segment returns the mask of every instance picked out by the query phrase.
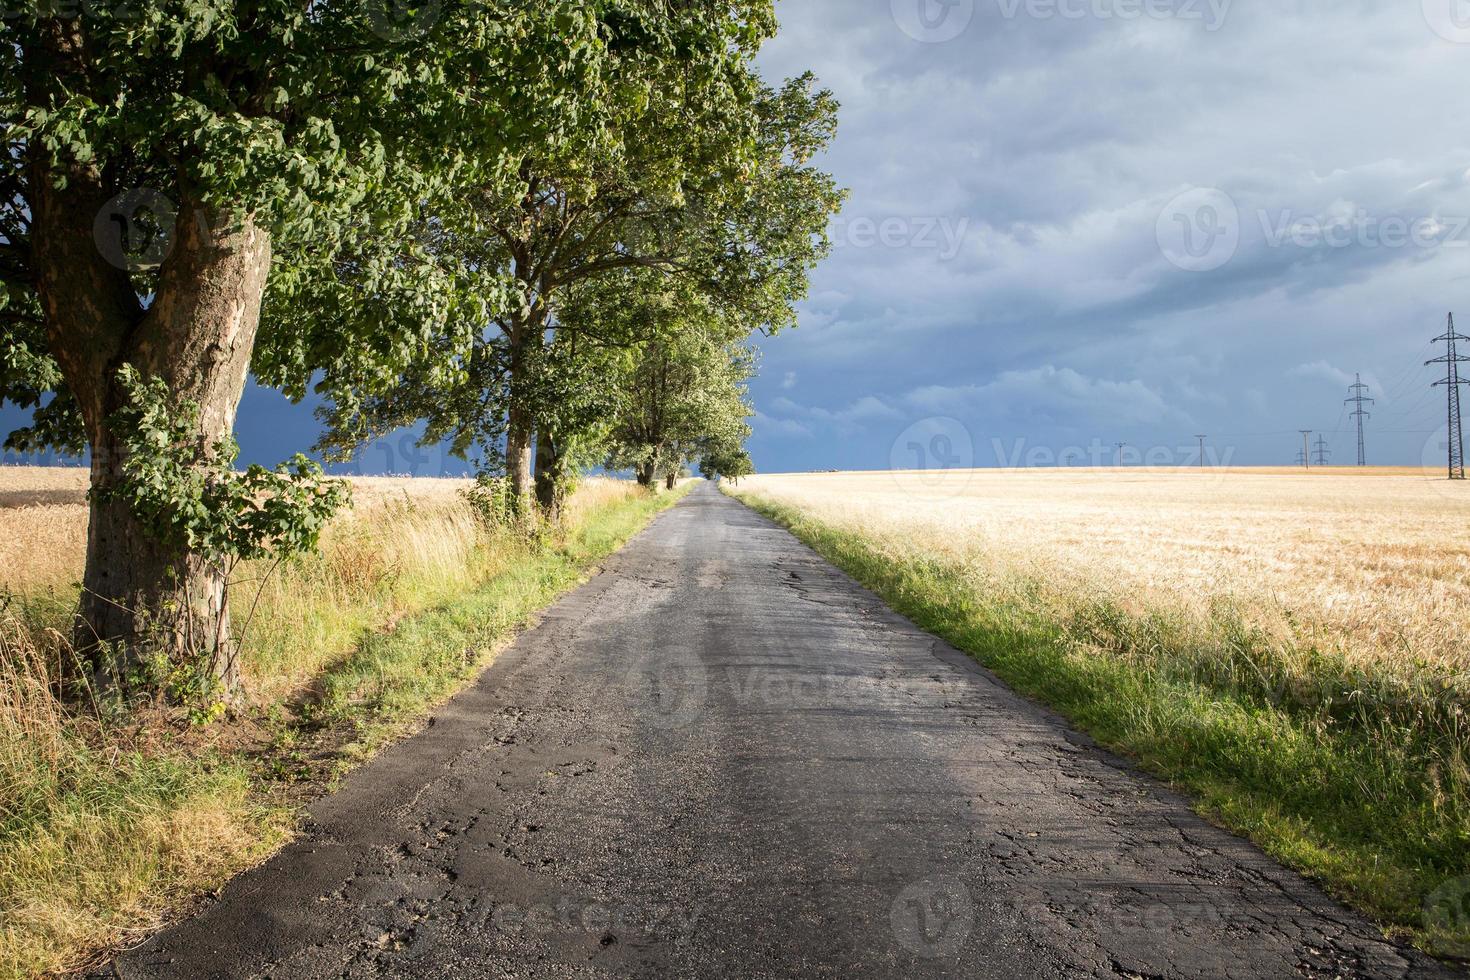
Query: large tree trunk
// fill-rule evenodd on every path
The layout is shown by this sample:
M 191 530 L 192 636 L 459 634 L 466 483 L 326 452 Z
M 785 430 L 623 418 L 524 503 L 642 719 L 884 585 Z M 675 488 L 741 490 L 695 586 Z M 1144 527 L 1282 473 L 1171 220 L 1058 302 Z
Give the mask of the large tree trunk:
M 670 491 L 674 490 L 676 486 L 678 478 L 678 474 L 675 472 L 670 472 L 666 477 L 666 489 Z
M 643 465 L 637 469 L 636 474 L 637 481 L 641 486 L 653 488 L 656 477 L 656 470 L 654 462 L 650 462 Z
M 533 512 L 534 503 L 532 493 L 532 452 L 533 426 L 530 412 L 513 398 L 508 414 L 506 445 L 506 470 L 517 519 L 527 521 Z
M 170 664 L 202 666 L 229 690 L 239 681 L 238 665 L 230 642 L 226 584 L 221 566 L 164 544 L 136 519 L 126 501 L 110 500 L 98 494 L 91 504 L 83 589 L 75 635 L 76 646 L 87 654 L 104 686 L 123 680 L 148 655 L 163 655 Z M 108 446 L 93 450 L 92 488 L 103 493 L 120 480 L 121 457 Z
M 552 523 L 559 521 L 561 516 L 561 507 L 565 486 L 565 476 L 564 465 L 553 438 L 543 428 L 537 431 L 535 458 L 535 490 L 537 503 L 543 518 Z
M 198 449 L 203 457 L 231 433 L 247 374 L 271 259 L 270 235 L 247 219 L 231 222 L 186 205 L 178 214 L 152 302 L 146 309 L 131 292 L 126 271 L 101 253 L 103 242 L 94 240 L 94 218 L 104 207 L 105 189 L 95 176 L 57 191 L 43 172 L 37 182 L 36 233 L 40 286 L 53 348 L 82 412 L 91 449 L 91 503 L 86 564 L 75 640 L 107 682 L 122 680 L 149 656 L 162 655 L 172 664 L 207 669 L 229 689 L 238 681 L 238 667 L 230 639 L 225 573 L 219 562 L 165 543 L 136 518 L 125 501 L 108 498 L 121 479 L 126 458 L 110 421 L 127 400 L 118 383 L 118 370 L 127 363 L 146 378 L 162 378 L 175 401 L 199 405 Z
M 100 669 L 129 670 L 155 651 L 173 660 L 205 665 L 229 685 L 238 671 L 229 643 L 224 570 L 200 556 L 163 545 L 121 500 L 107 498 L 125 463 L 109 422 L 126 400 L 117 383 L 119 368 L 129 364 L 146 377 L 162 378 L 174 398 L 199 404 L 198 446 L 206 451 L 231 432 L 252 354 L 271 256 L 270 237 L 248 219 L 229 225 L 184 201 L 177 215 L 163 195 L 116 185 L 96 160 L 68 156 L 68 150 L 26 145 L 33 268 L 51 350 L 80 409 L 92 453 L 92 496 L 83 591 L 75 634 L 78 647 Z M 29 105 L 44 105 L 91 88 L 80 18 L 47 18 L 39 23 L 35 67 L 23 80 Z M 122 245 L 135 245 L 139 205 L 173 221 L 172 231 L 147 266 L 159 270 L 147 307 L 135 293 L 129 270 L 142 264 Z
M 517 519 L 529 523 L 534 516 L 534 499 L 532 451 L 535 425 L 528 392 L 531 345 L 540 342 L 539 326 L 532 318 L 515 317 L 508 335 L 510 348 L 509 365 L 509 404 L 507 412 L 506 471 Z

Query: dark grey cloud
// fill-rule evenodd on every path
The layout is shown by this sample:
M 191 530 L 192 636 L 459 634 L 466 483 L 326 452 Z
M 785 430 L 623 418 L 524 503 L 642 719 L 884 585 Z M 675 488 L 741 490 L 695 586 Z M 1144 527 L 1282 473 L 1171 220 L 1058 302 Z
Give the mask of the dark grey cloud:
M 1056 441 L 1084 436 L 1168 445 L 1202 430 L 1233 441 L 1242 462 L 1289 461 L 1295 429 L 1311 426 L 1347 443 L 1343 380 L 1363 371 L 1381 400 L 1371 443 L 1377 462 L 1418 462 L 1440 419 L 1421 361 L 1470 281 L 1470 142 L 1445 109 L 1470 70 L 1470 44 L 1438 0 L 1411 2 L 1154 3 L 1131 0 L 784 0 L 782 35 L 762 56 L 772 77 L 812 68 L 843 102 L 842 130 L 827 163 L 854 196 L 834 231 L 839 247 L 818 274 L 799 329 L 766 342 L 756 460 L 765 470 L 888 465 L 892 440 L 927 414 L 945 413 L 971 430 L 978 446 L 993 438 Z

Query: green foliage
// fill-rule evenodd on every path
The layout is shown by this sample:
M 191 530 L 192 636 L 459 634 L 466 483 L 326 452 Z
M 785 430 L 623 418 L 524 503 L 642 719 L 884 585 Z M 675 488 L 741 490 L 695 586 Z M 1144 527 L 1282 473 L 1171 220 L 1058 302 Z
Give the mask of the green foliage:
M 38 256 L 33 237 L 40 179 L 60 188 L 96 180 L 98 203 L 140 188 L 155 196 L 167 213 L 156 229 L 159 260 L 116 272 L 139 297 L 165 289 L 176 221 L 223 225 L 245 215 L 271 235 L 274 257 L 255 368 L 262 380 L 302 396 L 316 371 L 380 387 L 425 353 L 429 337 L 450 336 L 443 363 L 508 295 L 498 279 L 438 261 L 433 214 L 452 207 L 469 183 L 497 192 L 512 183 L 506 160 L 533 147 L 544 155 L 584 138 L 587 106 L 621 102 L 604 70 L 613 33 L 626 23 L 653 31 L 663 5 L 652 0 L 543 0 L 534 4 L 438 0 L 401 17 L 409 5 L 387 2 L 308 4 L 275 0 L 127 0 L 75 4 L 32 2 L 11 5 L 0 25 L 0 190 L 0 397 L 34 409 L 45 392 L 65 393 L 36 295 Z M 64 396 L 53 413 L 15 441 L 17 445 L 77 444 L 81 429 Z M 769 2 L 752 2 L 749 22 L 760 36 L 771 30 Z M 719 21 L 700 14 L 715 43 L 755 43 L 723 32 Z M 66 247 L 88 249 L 93 215 L 89 209 L 77 242 Z M 666 47 L 685 39 L 662 35 Z
M 345 453 L 366 437 L 424 421 L 426 442 L 448 440 L 454 452 L 499 473 L 504 440 L 528 435 L 508 431 L 513 407 L 530 419 L 559 474 L 545 474 L 547 460 L 538 453 L 538 469 L 551 482 L 564 482 L 575 469 L 568 459 L 598 459 L 605 451 L 626 365 L 617 352 L 644 341 L 610 318 L 584 314 L 593 304 L 578 294 L 594 295 L 604 309 L 617 310 L 618 291 L 649 289 L 693 303 L 742 337 L 759 328 L 771 333 L 794 322 L 794 303 L 805 294 L 809 269 L 827 253 L 826 227 L 844 198 L 829 176 L 809 164 L 835 133 L 836 101 L 807 75 L 774 89 L 761 83 L 751 58 L 772 27 L 766 4 L 672 6 L 655 15 L 608 17 L 602 77 L 613 94 L 576 102 L 577 133 L 552 149 L 534 145 L 512 159 L 514 194 L 473 186 L 454 207 L 439 208 L 431 222 L 437 231 L 428 246 L 445 268 L 506 287 L 506 302 L 483 320 L 453 321 L 387 386 L 369 377 L 329 373 L 328 450 Z
M 611 408 L 603 420 L 608 463 L 615 468 L 635 470 L 646 481 L 680 474 L 686 462 L 715 456 L 733 463 L 743 455 L 752 413 L 746 384 L 755 371 L 755 354 L 745 343 L 745 324 L 728 319 L 720 308 L 696 290 L 645 272 L 625 272 L 577 290 L 563 318 L 574 336 L 583 324 L 596 322 L 605 337 L 616 338 L 617 344 L 602 350 L 597 362 Z
M 460 491 L 460 495 L 470 506 L 478 521 L 487 528 L 515 527 L 519 520 L 517 501 L 506 478 L 483 473 L 478 476 L 474 485 Z
M 698 470 L 706 480 L 728 479 L 737 484 L 743 477 L 754 475 L 755 468 L 749 455 L 742 446 L 702 443 Z
M 144 379 L 129 365 L 119 370 L 118 381 L 130 403 L 113 416 L 112 423 L 122 445 L 121 482 L 103 491 L 112 498 L 125 501 L 144 526 L 170 546 L 225 566 L 266 557 L 284 557 L 315 549 L 327 521 L 351 500 L 346 481 L 323 481 L 321 468 L 301 454 L 271 471 L 256 464 L 239 473 L 232 466 L 238 450 L 232 439 L 201 447 L 197 404 L 174 405 L 166 385 L 160 379 Z

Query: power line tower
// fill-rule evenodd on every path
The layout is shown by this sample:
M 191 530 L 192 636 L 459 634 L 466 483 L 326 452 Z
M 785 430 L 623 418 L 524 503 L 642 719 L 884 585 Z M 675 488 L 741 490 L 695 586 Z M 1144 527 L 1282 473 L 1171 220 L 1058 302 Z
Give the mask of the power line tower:
M 1304 450 L 1297 450 L 1295 460 L 1297 467 L 1307 467 L 1309 463 L 1308 458 Z
M 1116 458 L 1116 465 L 1121 466 L 1125 465 L 1125 451 L 1128 444 L 1125 442 L 1117 442 L 1115 445 L 1117 451 Z
M 1199 455 L 1198 464 L 1202 469 L 1206 464 L 1205 440 L 1208 438 L 1206 435 L 1197 435 L 1196 437 L 1199 441 Z
M 1304 468 L 1310 469 L 1311 461 L 1311 456 L 1310 437 L 1313 433 L 1313 430 L 1299 430 L 1303 438 L 1303 448 L 1300 458 Z
M 1461 413 L 1460 386 L 1470 383 L 1470 379 L 1461 379 L 1458 364 L 1470 361 L 1470 356 L 1458 353 L 1457 342 L 1470 340 L 1466 335 L 1457 335 L 1452 312 L 1448 319 L 1448 333 L 1434 339 L 1433 343 L 1447 343 L 1447 352 L 1445 356 L 1426 361 L 1426 365 L 1441 363 L 1447 364 L 1447 375 L 1445 379 L 1435 382 L 1433 387 L 1446 386 L 1448 395 L 1448 464 L 1449 480 L 1466 480 Z
M 1319 435 L 1319 437 L 1315 444 L 1315 465 L 1322 467 L 1328 466 L 1330 461 L 1331 451 L 1324 436 Z
M 1356 376 L 1356 382 L 1350 389 L 1350 396 L 1345 403 L 1355 405 L 1355 411 L 1350 415 L 1357 421 L 1358 453 L 1358 466 L 1363 467 L 1367 466 L 1365 443 L 1364 422 L 1372 416 L 1364 410 L 1364 404 L 1370 405 L 1375 404 L 1374 399 L 1367 397 L 1368 387 L 1361 382 L 1361 373 Z

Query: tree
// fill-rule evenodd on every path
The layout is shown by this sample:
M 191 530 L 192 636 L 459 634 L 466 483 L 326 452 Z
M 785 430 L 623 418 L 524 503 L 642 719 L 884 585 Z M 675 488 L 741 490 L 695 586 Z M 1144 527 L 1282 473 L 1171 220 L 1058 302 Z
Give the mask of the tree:
M 733 448 L 721 446 L 703 447 L 698 470 L 706 480 L 729 479 L 737 484 L 743 477 L 754 474 L 755 470 L 748 453 L 743 447 Z
M 687 463 L 709 453 L 738 454 L 750 432 L 747 419 L 753 414 L 746 385 L 755 371 L 756 355 L 745 343 L 747 331 L 740 322 L 731 322 L 700 293 L 652 278 L 646 273 L 628 273 L 579 292 L 565 313 L 572 332 L 584 321 L 597 320 L 608 334 L 624 337 L 625 343 L 607 350 L 600 373 L 612 396 L 605 437 L 609 466 L 633 470 L 641 484 L 651 487 L 661 480 L 671 489 Z
M 481 280 L 444 265 L 413 234 L 463 180 L 493 189 L 508 149 L 558 145 L 572 128 L 558 108 L 570 92 L 599 96 L 604 11 L 641 5 L 569 0 L 494 5 L 446 0 L 408 8 L 386 2 L 306 4 L 284 0 L 100 0 L 83 4 L 34 3 L 0 22 L 0 123 L 8 153 L 0 163 L 0 397 L 34 409 L 34 424 L 10 436 L 11 447 L 86 447 L 91 453 L 91 514 L 77 641 L 96 657 L 113 647 L 207 660 L 223 677 L 230 663 L 225 565 L 140 515 L 129 460 L 130 369 L 144 383 L 156 383 L 193 427 L 185 471 L 217 471 L 253 357 L 266 378 L 300 395 L 315 370 L 388 383 L 444 326 L 485 314 Z M 227 496 L 188 498 L 188 506 L 227 506 Z M 298 329 L 307 309 L 319 318 L 309 334 Z
M 567 465 L 562 447 L 584 441 L 575 420 L 589 405 L 587 386 L 597 387 L 595 372 L 575 368 L 573 353 L 589 355 L 624 341 L 597 319 L 563 317 L 561 313 L 574 293 L 625 272 L 644 271 L 643 284 L 663 279 L 700 292 L 744 320 L 744 329 L 777 329 L 792 322 L 791 304 L 805 292 L 808 270 L 826 253 L 825 227 L 843 198 L 829 177 L 808 164 L 834 133 L 836 103 L 806 75 L 776 90 L 761 85 L 749 60 L 768 27 L 761 4 L 733 11 L 719 39 L 733 34 L 749 40 L 741 45 L 711 44 L 707 16 L 669 30 L 669 37 L 693 35 L 703 43 L 644 48 L 614 40 L 609 46 L 623 57 L 613 88 L 639 93 L 622 113 L 600 116 L 599 129 L 557 156 L 525 157 L 517 162 L 521 192 L 513 202 L 477 196 L 451 221 L 441 244 L 467 269 L 499 268 L 513 285 L 511 302 L 476 339 L 452 383 L 411 371 L 412 382 L 366 401 L 345 390 L 330 415 L 332 448 L 342 450 L 373 434 L 425 419 L 427 439 L 448 439 L 454 451 L 504 466 L 523 512 L 529 512 L 533 484 L 543 511 L 554 511 Z

